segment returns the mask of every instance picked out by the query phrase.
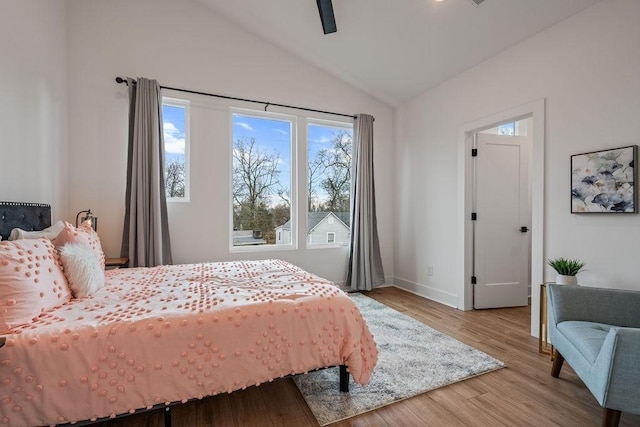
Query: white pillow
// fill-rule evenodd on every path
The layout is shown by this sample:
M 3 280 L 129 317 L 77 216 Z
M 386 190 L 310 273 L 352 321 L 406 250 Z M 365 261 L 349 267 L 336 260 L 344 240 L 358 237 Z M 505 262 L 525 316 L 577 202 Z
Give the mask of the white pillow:
M 105 277 L 100 261 L 89 246 L 83 243 L 68 243 L 59 248 L 60 257 L 63 268 L 63 272 L 75 298 L 85 297 L 94 293 L 103 287 L 105 283 Z
M 8 239 L 11 241 L 21 239 L 34 239 L 45 238 L 51 240 L 55 239 L 62 230 L 64 229 L 65 225 L 63 221 L 59 221 L 51 226 L 43 230 L 37 231 L 26 231 L 19 228 L 14 228 L 11 233 Z

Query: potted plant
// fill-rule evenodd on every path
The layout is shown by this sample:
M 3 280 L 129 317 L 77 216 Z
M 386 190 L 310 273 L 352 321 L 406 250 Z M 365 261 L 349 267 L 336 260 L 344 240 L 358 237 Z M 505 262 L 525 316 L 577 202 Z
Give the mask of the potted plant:
M 561 284 L 566 284 L 577 285 L 577 280 L 576 275 L 583 270 L 585 263 L 576 259 L 570 259 L 562 257 L 559 257 L 548 260 L 548 264 L 558 273 L 556 280 L 556 283 Z

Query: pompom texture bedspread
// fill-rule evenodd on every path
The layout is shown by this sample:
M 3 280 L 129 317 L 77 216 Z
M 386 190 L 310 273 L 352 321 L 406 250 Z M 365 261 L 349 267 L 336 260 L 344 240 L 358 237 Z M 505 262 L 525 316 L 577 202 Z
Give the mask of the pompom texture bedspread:
M 347 295 L 330 282 L 280 260 L 209 263 L 112 270 L 106 271 L 106 286 L 91 296 L 73 300 L 43 314 L 30 324 L 13 329 L 0 352 L 0 424 L 15 426 L 42 425 L 89 420 L 131 412 L 137 409 L 242 389 L 291 374 L 302 373 L 322 367 L 345 364 L 356 383 L 366 384 L 377 361 L 377 347 L 359 311 Z

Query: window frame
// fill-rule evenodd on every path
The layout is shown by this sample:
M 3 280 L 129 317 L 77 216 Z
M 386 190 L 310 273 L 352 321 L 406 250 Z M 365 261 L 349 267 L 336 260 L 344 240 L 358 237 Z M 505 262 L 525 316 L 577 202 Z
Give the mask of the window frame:
M 305 136 L 306 138 L 304 142 L 305 148 L 305 189 L 305 196 L 304 205 L 305 217 L 301 224 L 302 229 L 306 230 L 308 227 L 308 220 L 309 214 L 308 210 L 309 192 L 309 135 L 309 125 L 313 125 L 346 129 L 351 131 L 352 137 L 353 139 L 354 125 L 353 121 L 341 120 L 331 120 L 308 117 L 307 116 L 305 124 Z M 305 233 L 304 239 L 306 249 L 317 249 L 340 248 L 345 246 L 345 244 L 340 244 L 335 241 L 335 236 L 333 243 L 315 242 L 307 238 L 307 233 Z M 351 232 L 351 229 L 349 225 L 349 236 Z M 349 206 L 351 206 L 351 193 Z
M 185 128 L 184 132 L 185 138 L 185 151 L 184 155 L 185 171 L 184 175 L 185 183 L 185 192 L 184 197 L 167 197 L 165 189 L 166 202 L 189 203 L 190 201 L 190 147 L 191 143 L 190 138 L 191 104 L 190 100 L 164 96 L 162 98 L 162 108 L 165 105 L 184 108 L 185 118 Z M 164 154 L 163 165 L 163 170 L 166 170 L 166 151 L 164 146 L 163 149 Z M 164 131 L 164 113 L 163 115 L 163 133 Z M 163 143 L 164 141 L 164 133 L 163 135 Z
M 334 232 L 327 232 L 327 244 L 336 244 L 335 237 L 336 237 L 336 233 Z M 330 241 L 329 236 L 331 236 L 333 237 L 333 241 Z
M 297 156 L 299 140 L 297 130 L 299 117 L 294 115 L 278 113 L 249 109 L 229 107 L 229 140 L 228 145 L 229 153 L 228 157 L 229 167 L 229 183 L 228 188 L 229 194 L 228 198 L 229 202 L 229 227 L 228 244 L 230 253 L 247 252 L 258 252 L 281 251 L 297 250 L 298 223 L 297 219 L 298 203 L 298 171 L 299 169 Z M 237 115 L 264 119 L 289 122 L 291 127 L 290 140 L 290 180 L 291 206 L 290 211 L 291 231 L 291 242 L 286 244 L 274 244 L 234 246 L 233 241 L 233 234 L 234 230 L 233 219 L 234 210 L 233 189 L 233 177 L 234 167 L 233 163 L 234 129 L 234 119 Z

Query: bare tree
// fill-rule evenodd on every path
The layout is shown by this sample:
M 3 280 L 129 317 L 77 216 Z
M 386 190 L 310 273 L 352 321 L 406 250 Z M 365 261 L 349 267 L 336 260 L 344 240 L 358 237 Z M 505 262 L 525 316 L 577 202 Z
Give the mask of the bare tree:
M 165 191 L 167 197 L 185 197 L 185 163 L 175 159 L 166 164 L 165 171 Z
M 308 200 L 307 198 L 308 206 L 308 212 L 312 212 L 319 205 L 318 192 L 318 186 L 322 178 L 324 169 L 322 158 L 323 156 L 318 152 L 314 160 L 308 166 Z
M 290 209 L 291 205 L 291 194 L 290 189 L 281 185 L 280 184 L 276 191 L 279 198 L 281 199 L 282 203 Z
M 320 186 L 327 194 L 327 199 L 325 203 L 324 209 L 334 212 L 340 212 L 349 211 L 351 169 L 352 137 L 347 131 L 341 131 L 336 133 L 333 140 L 331 149 L 326 149 L 319 151 L 317 157 L 323 169 L 323 175 L 320 181 Z
M 269 202 L 269 198 L 279 186 L 278 177 L 280 173 L 278 169 L 279 159 L 279 153 L 270 153 L 260 148 L 256 142 L 255 138 L 239 138 L 234 142 L 233 157 L 233 179 L 232 186 L 235 216 L 242 223 L 234 224 L 234 228 L 255 229 L 262 229 L 257 227 L 265 227 L 265 220 L 260 213 L 266 213 Z M 241 215 L 239 211 L 244 211 Z

